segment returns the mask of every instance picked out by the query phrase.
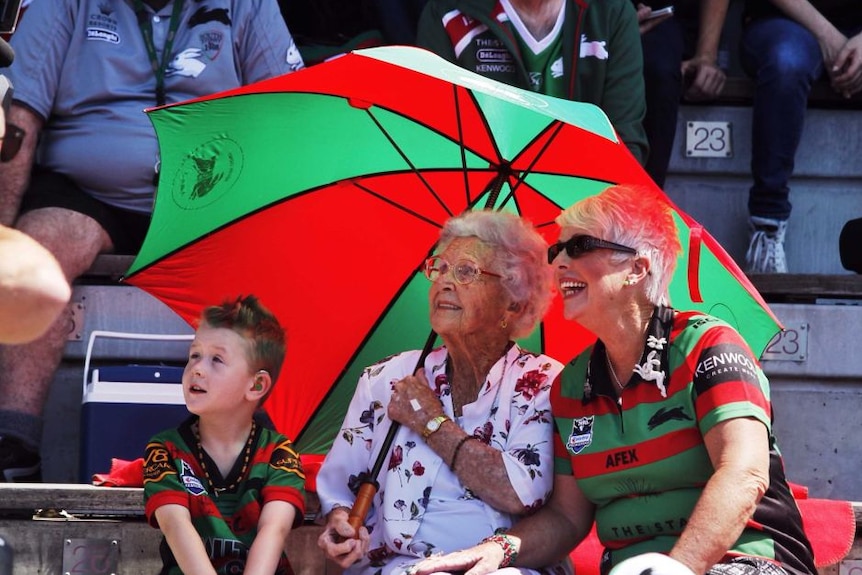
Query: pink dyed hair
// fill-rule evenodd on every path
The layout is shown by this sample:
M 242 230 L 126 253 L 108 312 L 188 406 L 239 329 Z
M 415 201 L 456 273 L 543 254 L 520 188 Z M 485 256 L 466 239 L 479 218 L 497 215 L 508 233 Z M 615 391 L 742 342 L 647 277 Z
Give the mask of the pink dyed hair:
M 635 248 L 639 255 L 650 260 L 650 273 L 647 277 L 645 285 L 647 296 L 654 305 L 669 304 L 668 287 L 682 249 L 671 205 L 655 190 L 647 186 L 617 185 L 608 188 L 599 194 L 584 199 L 563 210 L 555 221 L 562 228 L 574 228 L 596 234 L 602 239 Z M 627 255 L 619 253 L 612 256 L 623 260 Z

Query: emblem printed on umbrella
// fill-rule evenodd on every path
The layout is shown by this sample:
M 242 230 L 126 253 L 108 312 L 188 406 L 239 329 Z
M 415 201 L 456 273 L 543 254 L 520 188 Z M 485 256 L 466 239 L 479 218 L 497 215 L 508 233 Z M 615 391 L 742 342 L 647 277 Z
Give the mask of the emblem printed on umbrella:
M 566 445 L 568 450 L 573 454 L 577 455 L 592 443 L 594 416 L 577 418 L 572 421 L 572 431 Z
M 243 157 L 242 150 L 236 142 L 226 137 L 217 137 L 198 147 L 183 158 L 181 166 L 173 178 L 172 195 L 175 202 L 182 209 L 193 210 L 205 207 L 213 203 L 230 190 L 239 178 L 243 167 Z

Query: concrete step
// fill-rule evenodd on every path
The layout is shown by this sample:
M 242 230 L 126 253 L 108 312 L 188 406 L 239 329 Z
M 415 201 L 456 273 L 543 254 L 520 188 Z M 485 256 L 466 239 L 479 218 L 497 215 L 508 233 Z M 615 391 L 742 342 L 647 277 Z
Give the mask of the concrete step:
M 51 575 L 65 573 L 96 575 L 118 574 L 129 575 L 151 575 L 159 571 L 162 565 L 158 550 L 162 536 L 160 531 L 149 526 L 145 520 L 143 510 L 143 489 L 57 484 L 0 484 L 0 536 L 13 552 L 13 566 L 11 575 Z M 312 521 L 320 506 L 316 494 L 310 493 L 305 523 L 292 531 L 288 539 L 287 551 L 296 575 L 338 575 L 342 570 L 327 561 L 315 543 L 322 529 Z

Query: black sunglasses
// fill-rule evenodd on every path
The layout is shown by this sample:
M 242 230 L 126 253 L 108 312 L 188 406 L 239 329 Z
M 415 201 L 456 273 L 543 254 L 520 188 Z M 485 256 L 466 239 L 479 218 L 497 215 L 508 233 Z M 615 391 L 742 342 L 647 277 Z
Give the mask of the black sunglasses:
M 597 249 L 608 249 L 633 254 L 637 254 L 637 250 L 627 246 L 607 241 L 587 235 L 576 235 L 563 242 L 558 242 L 548 247 L 548 260 L 549 264 L 553 263 L 557 256 L 564 250 L 570 258 L 574 259 L 579 257 L 586 253 L 591 252 Z
M 1 138 L 2 142 L 0 145 L 0 162 L 9 162 L 16 156 L 20 149 L 23 139 L 26 134 L 25 130 L 12 123 L 7 122 L 5 126 L 5 135 Z

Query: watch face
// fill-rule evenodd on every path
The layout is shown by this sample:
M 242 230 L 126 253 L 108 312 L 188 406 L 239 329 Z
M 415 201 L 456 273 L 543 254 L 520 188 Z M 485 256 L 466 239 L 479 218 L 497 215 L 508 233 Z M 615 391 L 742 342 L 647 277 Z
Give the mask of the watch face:
M 442 422 L 437 418 L 435 418 L 428 422 L 427 426 L 426 426 L 429 431 L 434 431 L 438 430 Z

